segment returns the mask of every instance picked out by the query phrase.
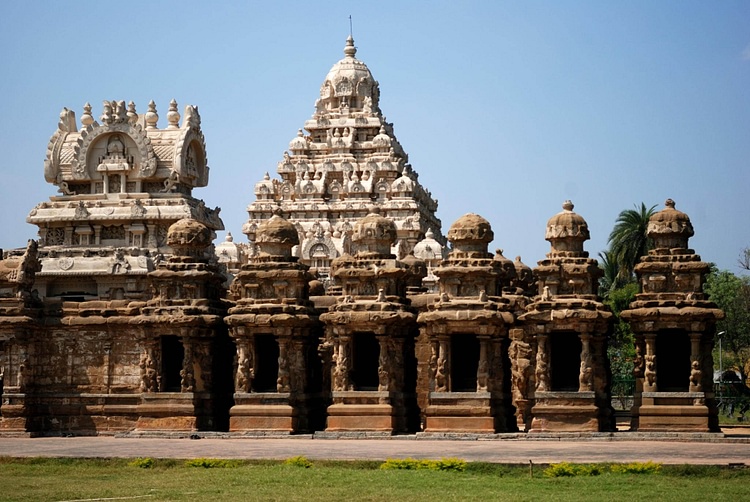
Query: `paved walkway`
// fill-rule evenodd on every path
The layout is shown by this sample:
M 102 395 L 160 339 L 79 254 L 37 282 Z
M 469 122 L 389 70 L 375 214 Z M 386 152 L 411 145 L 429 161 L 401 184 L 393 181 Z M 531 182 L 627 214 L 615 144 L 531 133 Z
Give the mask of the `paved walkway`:
M 750 464 L 750 442 L 733 442 L 625 440 L 612 441 L 592 438 L 577 440 L 558 439 L 542 440 L 456 440 L 370 439 L 312 439 L 308 438 L 221 439 L 217 438 L 189 439 L 88 437 L 62 438 L 0 438 L 0 455 L 18 457 L 99 457 L 214 458 L 281 459 L 302 455 L 310 459 L 337 459 L 344 460 L 400 458 L 429 458 L 456 457 L 471 461 L 506 463 L 548 463 L 565 461 L 582 463 L 595 462 L 613 462 L 654 461 L 669 464 L 702 464 L 725 465 L 732 463 Z

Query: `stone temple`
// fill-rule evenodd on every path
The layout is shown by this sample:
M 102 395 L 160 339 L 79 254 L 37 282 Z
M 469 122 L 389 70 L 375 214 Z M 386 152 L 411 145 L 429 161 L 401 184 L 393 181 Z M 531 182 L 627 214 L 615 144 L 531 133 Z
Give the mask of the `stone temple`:
M 0 435 L 154 434 L 220 431 L 236 436 L 311 433 L 322 436 L 403 434 L 589 433 L 616 431 L 607 346 L 615 318 L 597 295 L 600 267 L 584 248 L 589 226 L 569 200 L 538 230 L 550 244 L 550 252 L 533 268 L 488 249 L 495 236 L 488 220 L 469 212 L 451 225 L 444 239 L 435 201 L 424 188 L 379 107 L 379 86 L 348 38 L 341 61 L 325 77 L 313 116 L 293 140 L 278 167 L 279 180 L 266 175 L 257 185 L 244 230 L 249 243 L 227 240 L 214 247 L 215 232 L 224 228 L 218 213 L 192 194 L 208 183 L 207 153 L 197 107 L 186 106 L 182 116 L 173 100 L 161 126 L 155 102 L 140 114 L 133 102 L 105 101 L 98 121 L 87 103 L 79 120 L 65 107 L 47 149 L 43 175 L 59 192 L 31 210 L 27 222 L 37 226 L 39 238 L 3 254 L 0 263 Z M 630 429 L 636 431 L 719 432 L 711 375 L 715 325 L 724 315 L 701 291 L 709 266 L 687 245 L 694 227 L 669 199 L 651 219 L 647 230 L 656 247 L 635 267 L 642 291 L 622 316 L 632 327 L 636 337 L 635 392 Z

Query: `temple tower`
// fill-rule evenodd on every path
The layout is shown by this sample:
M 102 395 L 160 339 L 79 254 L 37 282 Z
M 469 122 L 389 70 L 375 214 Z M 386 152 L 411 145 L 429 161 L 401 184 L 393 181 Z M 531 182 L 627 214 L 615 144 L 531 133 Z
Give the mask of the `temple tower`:
M 396 237 L 391 252 L 399 258 L 405 257 L 431 228 L 435 239 L 445 243 L 440 231 L 441 223 L 436 216 L 437 202 L 418 180 L 418 175 L 408 162 L 408 156 L 394 135 L 393 124 L 387 122 L 379 107 L 379 85 L 366 65 L 355 57 L 357 51 L 350 35 L 344 50 L 345 57 L 333 66 L 325 78 L 312 116 L 292 141 L 277 169 L 281 179 L 272 179 L 268 174 L 255 185 L 256 201 L 248 206 L 249 219 L 242 229 L 251 242 L 255 242 L 258 226 L 280 208 L 285 218 L 294 224 L 299 234 L 300 243 L 292 252 L 318 276 L 328 277 L 332 260 L 351 251 L 351 239 L 356 222 L 368 214 L 373 203 L 379 207 L 382 215 L 392 220 L 396 227 Z
M 530 410 L 522 410 L 529 432 L 606 431 L 614 427 L 609 388 L 609 369 L 606 348 L 613 315 L 597 298 L 598 279 L 602 273 L 595 259 L 590 259 L 582 244 L 590 238 L 587 222 L 573 210 L 574 206 L 570 201 L 565 201 L 562 211 L 548 220 L 545 238 L 551 245 L 550 251 L 534 270 L 538 280 L 538 295 L 519 319 L 524 325 L 524 333 L 514 333 L 511 350 L 513 354 L 514 394 L 518 394 L 517 406 L 531 406 Z
M 341 288 L 341 294 L 334 305 L 319 318 L 325 324 L 326 336 L 320 351 L 331 352 L 331 404 L 328 408 L 327 431 L 364 431 L 390 434 L 416 428 L 416 402 L 415 397 L 416 365 L 413 342 L 417 331 L 416 314 L 409 306 L 405 295 L 411 269 L 390 253 L 397 236 L 397 229 L 393 221 L 375 212 L 371 212 L 355 224 L 351 242 L 357 251 L 354 256 L 346 254 L 334 260 L 331 269 L 331 276 Z
M 424 429 L 427 433 L 456 431 L 480 433 L 491 433 L 516 430 L 515 421 L 510 405 L 510 386 L 508 370 L 508 329 L 514 322 L 512 300 L 502 297 L 503 291 L 515 276 L 515 269 L 487 252 L 487 246 L 495 238 L 489 222 L 477 214 L 465 214 L 450 227 L 448 238 L 453 247 L 447 258 L 432 272 L 439 278 L 440 293 L 438 299 L 419 315 L 420 342 L 429 344 L 429 362 L 426 366 L 428 371 L 426 405 L 424 413 Z
M 314 430 L 322 427 L 321 367 L 317 355 L 318 338 L 322 335 L 317 312 L 310 301 L 308 284 L 313 278 L 307 266 L 291 255 L 292 247 L 299 244 L 298 232 L 293 225 L 277 214 L 259 225 L 256 234 L 256 241 L 259 251 L 237 274 L 229 290 L 236 303 L 225 320 L 236 345 L 236 359 L 234 405 L 230 411 L 230 432 L 265 432 L 288 433 Z
M 63 108 L 57 130 L 49 141 L 44 169 L 45 180 L 57 186 L 60 193 L 32 209 L 26 221 L 39 227 L 39 252 L 42 265 L 35 286 L 41 298 L 69 301 L 143 299 L 148 283 L 146 277 L 161 257 L 172 254 L 166 240 L 168 227 L 182 218 L 192 218 L 205 224 L 212 231 L 224 229 L 217 209 L 210 209 L 192 195 L 193 188 L 207 186 L 209 170 L 198 107 L 186 105 L 182 119 L 174 99 L 169 105 L 166 128 L 158 128 L 159 117 L 154 101 L 150 102 L 146 114 L 137 114 L 134 102 L 105 101 L 99 122 L 92 115 L 92 106 L 85 104 L 79 130 L 74 111 Z
M 724 313 L 708 300 L 702 289 L 710 267 L 687 245 L 694 232 L 689 216 L 675 208 L 674 200 L 667 199 L 664 209 L 651 216 L 646 232 L 655 245 L 648 255 L 641 258 L 635 269 L 642 291 L 621 315 L 631 326 L 636 338 L 636 358 L 635 365 L 636 389 L 633 408 L 632 429 L 642 431 L 670 431 L 719 432 L 716 402 L 713 391 L 713 365 L 712 352 L 716 322 L 724 317 Z

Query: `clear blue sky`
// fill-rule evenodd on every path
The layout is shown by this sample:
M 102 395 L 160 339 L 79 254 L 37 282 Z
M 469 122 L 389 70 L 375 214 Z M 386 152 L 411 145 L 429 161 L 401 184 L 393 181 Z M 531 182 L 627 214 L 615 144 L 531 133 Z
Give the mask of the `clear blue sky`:
M 544 237 L 545 223 L 568 198 L 588 221 L 593 239 L 585 245 L 593 257 L 606 248 L 606 240 L 618 213 L 642 202 L 660 207 L 669 196 L 691 217 L 696 233 L 690 244 L 705 259 L 735 272 L 740 250 L 750 243 L 750 1 L 558 1 L 536 2 L 471 1 L 286 2 L 236 2 L 151 1 L 5 2 L 0 3 L 0 96 L 1 248 L 21 247 L 37 230 L 24 222 L 30 209 L 57 191 L 42 178 L 46 147 L 63 106 L 74 109 L 79 119 L 84 102 L 91 102 L 98 117 L 103 99 L 134 100 L 141 114 L 154 98 L 164 124 L 169 100 L 199 105 L 211 169 L 209 187 L 193 192 L 210 206 L 221 206 L 224 223 L 239 241 L 248 203 L 254 200 L 253 185 L 268 171 L 273 172 L 292 138 L 310 115 L 325 73 L 341 57 L 352 14 L 358 58 L 366 62 L 381 86 L 381 106 L 424 184 L 438 200 L 444 233 L 466 211 L 481 214 L 494 226 L 495 246 L 533 266 L 550 248 Z

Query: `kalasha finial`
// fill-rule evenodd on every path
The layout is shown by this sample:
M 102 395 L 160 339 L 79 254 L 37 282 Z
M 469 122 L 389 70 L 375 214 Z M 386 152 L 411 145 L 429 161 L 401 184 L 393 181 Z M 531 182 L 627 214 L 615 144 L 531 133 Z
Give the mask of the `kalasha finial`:
M 574 207 L 574 204 L 569 200 L 565 200 L 562 206 L 563 210 L 568 211 L 572 211 Z
M 178 128 L 179 121 L 180 119 L 180 115 L 177 108 L 177 103 L 175 99 L 172 99 L 169 104 L 169 107 L 167 115 L 167 119 L 169 123 L 168 128 L 173 129 Z
M 84 111 L 81 117 L 81 122 L 84 127 L 88 127 L 90 125 L 94 123 L 94 119 L 92 115 L 92 107 L 90 103 L 86 102 L 83 108 Z
M 136 111 L 136 107 L 135 103 L 131 100 L 128 104 L 127 114 L 128 120 L 129 123 L 133 124 L 137 122 L 138 116 Z
M 665 206 L 672 209 L 675 209 L 675 201 L 670 198 L 668 198 L 665 202 Z
M 349 35 L 346 41 L 346 45 L 344 51 L 345 56 L 348 57 L 354 58 L 356 54 L 356 48 L 354 45 L 354 40 L 352 36 L 353 35 Z
M 145 116 L 145 120 L 147 125 L 147 128 L 151 129 L 156 128 L 158 121 L 159 117 L 156 108 L 156 103 L 152 99 L 148 104 L 148 110 Z

